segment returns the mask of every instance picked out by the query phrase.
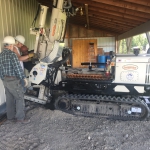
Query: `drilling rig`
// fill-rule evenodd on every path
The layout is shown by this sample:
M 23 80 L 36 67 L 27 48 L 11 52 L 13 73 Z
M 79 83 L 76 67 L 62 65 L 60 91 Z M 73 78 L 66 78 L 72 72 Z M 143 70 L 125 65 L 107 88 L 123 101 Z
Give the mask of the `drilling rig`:
M 40 15 L 39 28 L 31 27 L 30 30 L 31 34 L 36 35 L 36 40 L 34 50 L 38 57 L 39 62 L 33 67 L 29 74 L 29 79 L 32 88 L 27 90 L 25 95 L 25 99 L 42 104 L 52 102 L 56 109 L 75 115 L 80 115 L 94 117 L 104 117 L 112 119 L 129 120 L 143 120 L 149 117 L 150 79 L 150 55 L 146 54 L 142 55 L 138 54 L 124 55 L 111 55 L 111 59 L 106 64 L 104 69 L 96 68 L 72 68 L 64 65 L 71 52 L 71 49 L 67 48 L 66 49 L 62 43 L 64 39 L 66 25 L 66 21 L 70 13 L 68 10 L 72 8 L 71 0 L 66 1 L 62 0 L 57 0 L 57 4 L 54 0 L 51 17 L 50 29 L 47 33 L 44 26 L 48 7 L 40 5 Z M 91 63 L 89 63 L 90 67 Z

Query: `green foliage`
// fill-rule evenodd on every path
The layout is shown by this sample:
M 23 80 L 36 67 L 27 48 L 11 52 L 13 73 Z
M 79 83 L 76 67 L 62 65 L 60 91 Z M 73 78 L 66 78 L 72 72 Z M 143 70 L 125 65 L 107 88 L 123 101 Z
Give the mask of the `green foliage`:
M 145 34 L 146 33 L 142 34 L 141 34 L 133 37 L 132 40 L 131 44 L 131 48 L 135 47 L 140 47 L 141 51 L 142 50 L 146 47 L 146 44 L 148 44 L 147 38 Z M 124 39 L 120 41 L 119 53 L 126 54 L 127 52 L 126 40 Z M 130 52 L 132 52 L 132 49 L 130 49 L 129 53 Z
M 120 41 L 119 53 L 124 54 L 128 53 L 127 52 L 127 48 L 125 39 L 124 39 Z
M 131 47 L 136 47 L 136 46 L 140 47 L 141 51 L 145 46 L 146 48 L 146 44 L 148 44 L 148 42 L 146 36 L 143 34 L 139 34 L 141 35 L 134 36 L 132 40 Z

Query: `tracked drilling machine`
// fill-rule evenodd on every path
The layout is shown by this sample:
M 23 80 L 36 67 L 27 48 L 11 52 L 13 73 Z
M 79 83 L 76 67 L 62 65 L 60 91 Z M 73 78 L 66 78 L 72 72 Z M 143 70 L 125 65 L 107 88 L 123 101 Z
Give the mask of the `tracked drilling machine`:
M 29 77 L 31 84 L 32 89 L 28 90 L 25 96 L 25 99 L 37 102 L 43 104 L 53 101 L 55 108 L 62 111 L 76 115 L 99 117 L 103 116 L 104 117 L 113 119 L 130 120 L 141 120 L 148 118 L 149 114 L 150 82 L 150 54 L 141 55 L 137 54 L 129 55 L 116 55 L 112 56 L 109 62 L 107 62 L 106 66 L 103 70 L 99 68 L 70 68 L 64 67 L 64 64 L 68 58 L 71 50 L 62 46 L 61 43 L 64 37 L 66 25 L 66 20 L 69 14 L 68 10 L 72 7 L 71 1 L 58 0 L 56 4 L 54 0 L 51 18 L 50 31 L 46 33 L 44 26 L 47 10 L 48 8 L 45 6 L 41 6 L 40 24 L 38 29 L 31 27 L 31 33 L 36 35 L 36 40 L 35 45 L 34 52 L 38 54 L 39 62 L 33 68 L 30 72 Z

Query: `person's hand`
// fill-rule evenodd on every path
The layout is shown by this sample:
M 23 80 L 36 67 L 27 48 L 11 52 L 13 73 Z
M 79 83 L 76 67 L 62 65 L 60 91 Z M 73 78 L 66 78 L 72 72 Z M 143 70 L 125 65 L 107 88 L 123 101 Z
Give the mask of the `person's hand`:
M 25 77 L 24 79 L 24 87 L 27 87 L 28 83 L 27 79 Z
M 29 57 L 27 61 L 31 61 L 31 57 L 30 59 Z
M 29 58 L 31 58 L 35 56 L 35 54 L 34 53 L 30 53 L 28 54 Z

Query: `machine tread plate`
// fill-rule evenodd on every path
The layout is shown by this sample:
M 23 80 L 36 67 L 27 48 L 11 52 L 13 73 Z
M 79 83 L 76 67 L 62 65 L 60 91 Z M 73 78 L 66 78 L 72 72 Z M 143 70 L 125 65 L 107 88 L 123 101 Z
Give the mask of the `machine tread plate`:
M 147 105 L 144 101 L 139 98 L 130 98 L 110 96 L 94 95 L 90 95 L 72 94 L 66 94 L 68 95 L 63 95 L 57 98 L 56 102 L 55 100 L 55 105 L 56 109 L 58 109 L 67 113 L 69 113 L 75 115 L 79 115 L 91 117 L 105 117 L 110 119 L 121 120 L 142 120 L 148 117 L 149 111 L 149 109 Z

